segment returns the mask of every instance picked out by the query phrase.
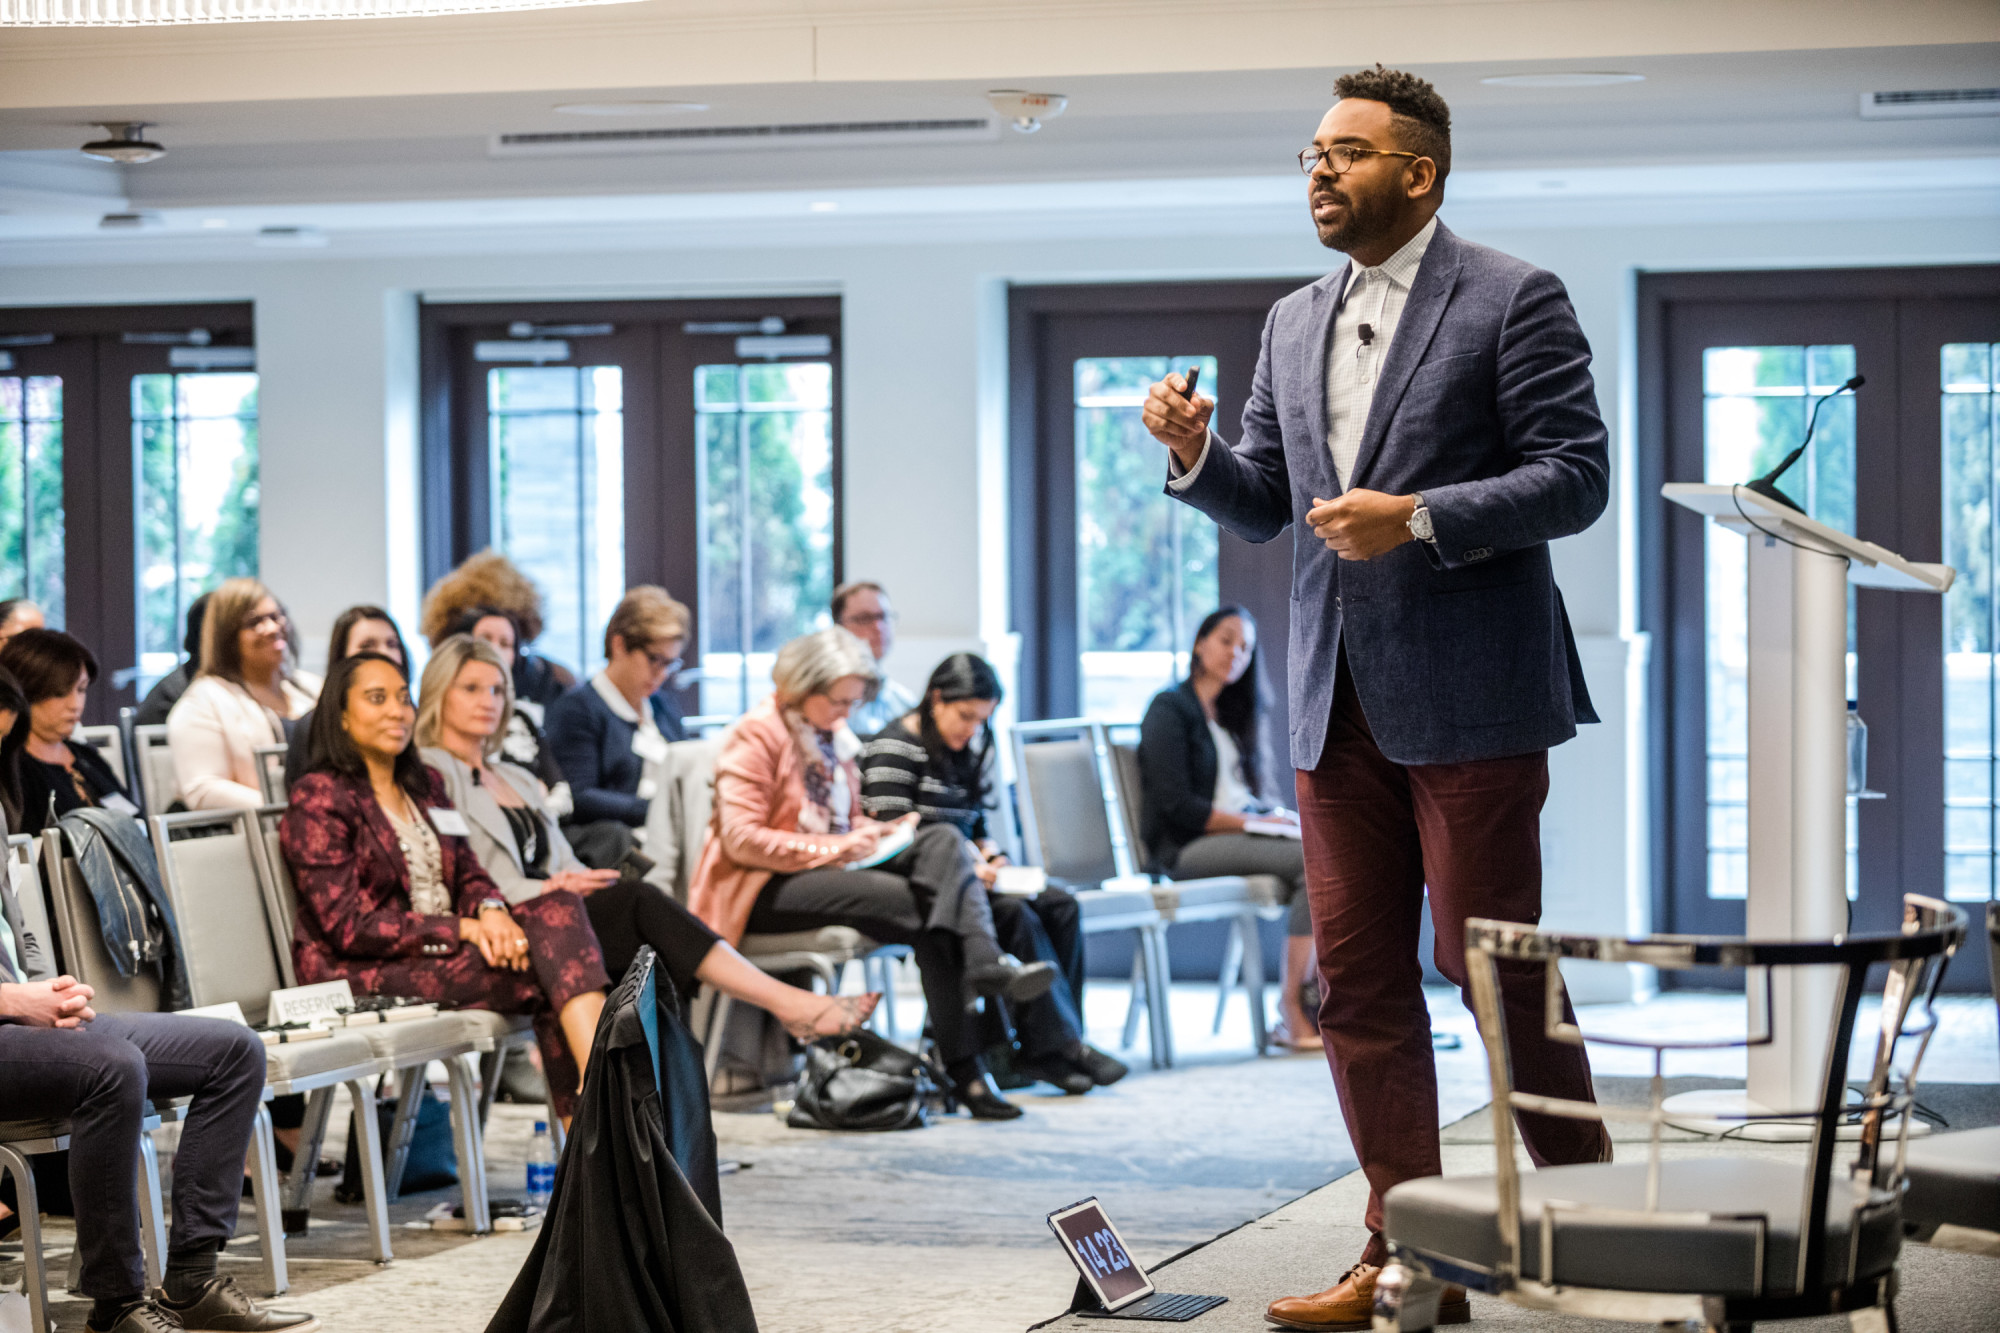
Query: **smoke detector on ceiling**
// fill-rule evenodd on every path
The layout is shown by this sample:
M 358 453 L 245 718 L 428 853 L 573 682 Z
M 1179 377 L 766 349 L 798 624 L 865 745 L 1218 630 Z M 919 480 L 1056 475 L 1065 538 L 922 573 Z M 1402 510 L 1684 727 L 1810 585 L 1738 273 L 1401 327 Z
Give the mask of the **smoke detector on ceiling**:
M 167 150 L 160 144 L 144 138 L 148 122 L 103 122 L 103 126 L 109 137 L 82 145 L 80 151 L 97 159 L 126 165 L 134 165 L 154 161 L 164 156 Z
M 986 96 L 994 111 L 1010 121 L 1014 129 L 1023 134 L 1031 134 L 1039 130 L 1044 119 L 1052 119 L 1061 115 L 1066 108 L 1068 99 L 1064 95 L 1013 90 L 992 90 Z

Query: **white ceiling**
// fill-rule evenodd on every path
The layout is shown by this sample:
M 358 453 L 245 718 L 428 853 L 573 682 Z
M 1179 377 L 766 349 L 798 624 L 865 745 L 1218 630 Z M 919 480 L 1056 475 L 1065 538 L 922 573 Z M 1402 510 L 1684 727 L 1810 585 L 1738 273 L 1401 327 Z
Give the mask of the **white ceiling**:
M 1261 178 L 1274 190 L 1327 104 L 1334 74 L 1380 54 L 1432 79 L 1453 107 L 1456 197 L 1503 196 L 1534 172 L 1596 197 L 1617 189 L 1739 196 L 1758 176 L 1719 186 L 1690 165 L 1793 163 L 1822 191 L 1867 196 L 1899 188 L 1887 166 L 1964 161 L 1959 185 L 1983 190 L 1980 162 L 2000 156 L 2000 118 L 1862 120 L 1857 104 L 1865 91 L 2000 85 L 2000 7 L 1991 0 L 1920 0 L 1829 6 L 1804 0 L 1280 0 L 1230 6 L 1206 0 L 1066 0 L 1062 5 L 940 0 L 649 0 L 639 4 L 476 18 L 368 23 L 254 24 L 104 32 L 0 30 L 0 243 L 89 234 L 104 211 L 157 209 L 174 225 L 230 230 L 301 220 L 360 231 L 391 217 L 505 227 L 567 207 L 577 219 L 608 220 L 624 197 L 635 216 L 705 215 L 695 197 L 759 193 L 778 199 L 843 191 L 848 214 L 869 212 L 860 197 L 978 200 L 982 186 L 1069 182 L 1076 202 L 1096 183 Z M 488 140 L 502 132 L 958 117 L 986 114 L 985 93 L 1008 73 L 1068 65 L 1069 73 L 1004 80 L 1068 95 L 1069 110 L 1037 132 L 980 143 L 494 159 Z M 94 164 L 74 151 L 100 120 L 152 120 L 169 156 L 135 168 Z M 1499 73 L 1608 69 L 1645 75 L 1644 82 L 1585 89 L 1505 89 L 1480 82 Z M 673 34 L 677 53 L 658 67 L 703 77 L 606 84 L 626 67 L 605 34 L 636 44 Z M 609 120 L 556 114 L 559 103 L 626 99 L 706 102 L 702 113 Z M 273 71 L 290 68 L 295 96 L 274 96 Z M 533 38 L 547 58 L 523 64 L 513 46 Z

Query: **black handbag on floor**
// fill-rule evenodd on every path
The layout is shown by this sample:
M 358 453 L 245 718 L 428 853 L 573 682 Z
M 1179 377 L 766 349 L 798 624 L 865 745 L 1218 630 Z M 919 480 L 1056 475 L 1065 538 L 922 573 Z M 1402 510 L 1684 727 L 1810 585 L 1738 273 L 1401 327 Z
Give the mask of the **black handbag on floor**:
M 942 1080 L 923 1058 L 864 1029 L 851 1035 L 817 1042 L 806 1049 L 806 1068 L 786 1123 L 793 1127 L 849 1131 L 889 1131 L 926 1126 L 932 1103 L 943 1097 Z
M 422 1093 L 399 1194 L 411 1194 L 445 1187 L 459 1182 L 449 1106 L 427 1087 Z M 346 1205 L 364 1201 L 357 1136 L 351 1120 L 342 1179 L 335 1189 L 335 1200 Z M 391 1151 L 390 1136 L 397 1103 L 386 1099 L 376 1101 L 380 1140 L 385 1156 Z

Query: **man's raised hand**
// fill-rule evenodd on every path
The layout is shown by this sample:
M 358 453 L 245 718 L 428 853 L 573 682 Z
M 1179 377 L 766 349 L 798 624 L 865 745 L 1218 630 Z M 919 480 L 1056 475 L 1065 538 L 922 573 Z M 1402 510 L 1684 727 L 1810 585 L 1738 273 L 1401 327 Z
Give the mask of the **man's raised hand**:
M 1178 372 L 1170 372 L 1165 378 L 1151 385 L 1142 412 L 1143 421 L 1150 433 L 1169 448 L 1183 471 L 1191 470 L 1200 460 L 1208 438 L 1209 422 L 1215 407 L 1214 399 L 1198 393 L 1191 398 L 1184 396 L 1187 386 L 1185 378 Z

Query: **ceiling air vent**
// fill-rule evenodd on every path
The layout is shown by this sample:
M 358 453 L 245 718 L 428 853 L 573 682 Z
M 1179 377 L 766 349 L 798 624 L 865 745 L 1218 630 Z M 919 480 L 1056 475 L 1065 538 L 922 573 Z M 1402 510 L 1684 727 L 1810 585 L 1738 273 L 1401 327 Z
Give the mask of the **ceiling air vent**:
M 513 133 L 493 136 L 489 153 L 495 157 L 555 156 L 671 152 L 706 152 L 799 146 L 844 146 L 991 141 L 999 137 L 999 121 L 987 117 L 943 119 L 804 123 L 733 126 L 684 126 L 665 128 Z
M 2000 88 L 1979 88 L 1879 91 L 1863 93 L 1860 98 L 1860 116 L 1865 119 L 1933 118 L 1976 116 L 2000 116 Z

